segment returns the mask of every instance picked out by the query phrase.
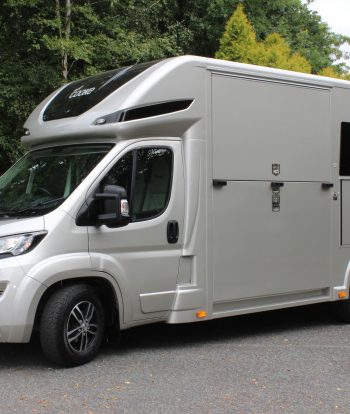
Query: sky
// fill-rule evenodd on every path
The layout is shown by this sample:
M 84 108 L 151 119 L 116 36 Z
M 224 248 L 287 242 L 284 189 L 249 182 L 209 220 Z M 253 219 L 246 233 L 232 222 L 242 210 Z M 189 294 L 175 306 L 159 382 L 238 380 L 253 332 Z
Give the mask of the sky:
M 322 20 L 328 24 L 331 28 L 333 32 L 345 35 L 350 36 L 350 0 L 316 0 L 308 6 L 309 8 L 316 11 L 321 16 Z M 344 50 L 350 51 L 350 47 L 348 45 Z M 346 63 L 350 66 L 350 60 Z
M 308 6 L 309 8 L 318 12 L 324 22 L 325 21 L 332 28 L 334 32 L 350 36 L 350 24 L 349 20 L 350 12 L 350 0 L 316 0 Z

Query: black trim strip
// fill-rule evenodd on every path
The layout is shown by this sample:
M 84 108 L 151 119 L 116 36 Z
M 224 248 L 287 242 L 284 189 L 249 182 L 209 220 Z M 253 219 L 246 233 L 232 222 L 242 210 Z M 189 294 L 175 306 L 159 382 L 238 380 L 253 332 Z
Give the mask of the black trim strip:
M 118 122 L 123 122 L 140 119 L 156 116 L 162 115 L 183 110 L 188 109 L 191 104 L 192 104 L 193 100 L 189 99 L 184 100 L 179 100 L 169 101 L 148 105 L 133 108 L 123 111 L 120 115 Z

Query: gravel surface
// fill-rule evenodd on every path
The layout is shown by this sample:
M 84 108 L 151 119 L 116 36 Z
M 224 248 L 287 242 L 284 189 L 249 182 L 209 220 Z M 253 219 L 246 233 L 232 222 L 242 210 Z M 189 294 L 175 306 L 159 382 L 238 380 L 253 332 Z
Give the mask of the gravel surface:
M 24 345 L 0 344 L 0 413 L 72 413 L 76 414 L 137 413 L 201 413 L 297 413 L 350 413 L 350 326 L 336 322 L 330 315 L 328 305 L 306 307 L 237 317 L 186 325 L 155 325 L 124 331 L 120 347 L 104 346 L 98 358 L 89 364 L 77 368 L 63 369 L 51 365 L 44 359 L 37 341 Z

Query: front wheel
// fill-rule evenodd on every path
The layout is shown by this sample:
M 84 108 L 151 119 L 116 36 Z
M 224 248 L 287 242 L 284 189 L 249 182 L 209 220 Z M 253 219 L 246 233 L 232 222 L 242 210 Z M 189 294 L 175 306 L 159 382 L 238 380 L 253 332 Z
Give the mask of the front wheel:
M 104 337 L 105 321 L 104 310 L 100 299 L 89 285 L 80 285 L 66 286 L 53 293 L 44 307 L 40 324 L 40 341 L 44 354 L 53 362 L 60 365 L 71 366 L 83 364 L 90 361 L 96 356 L 98 352 Z

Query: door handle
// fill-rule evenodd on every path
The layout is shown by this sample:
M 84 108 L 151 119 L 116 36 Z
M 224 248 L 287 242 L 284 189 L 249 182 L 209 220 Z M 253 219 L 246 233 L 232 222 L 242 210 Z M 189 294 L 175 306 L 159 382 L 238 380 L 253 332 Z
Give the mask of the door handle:
M 283 182 L 272 181 L 274 182 L 271 182 L 271 187 L 273 191 L 276 190 L 277 190 L 285 185 L 284 184 Z
M 213 186 L 216 188 L 220 188 L 224 186 L 227 186 L 227 180 L 213 179 Z
M 173 244 L 177 243 L 179 235 L 179 226 L 177 221 L 175 220 L 170 220 L 167 225 L 167 239 L 169 244 Z
M 327 190 L 335 186 L 334 185 L 334 184 L 330 182 L 323 182 L 322 181 L 321 186 L 323 190 Z

